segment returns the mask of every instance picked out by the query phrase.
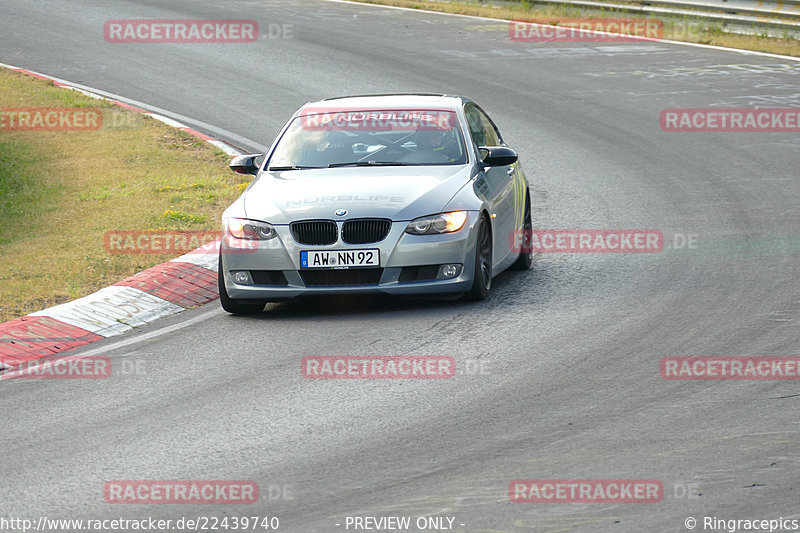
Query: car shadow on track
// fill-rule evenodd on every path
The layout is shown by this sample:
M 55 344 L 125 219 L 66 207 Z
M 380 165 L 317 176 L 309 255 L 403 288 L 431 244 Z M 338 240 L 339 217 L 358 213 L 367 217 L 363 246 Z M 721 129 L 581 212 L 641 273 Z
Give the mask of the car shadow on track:
M 378 294 L 360 295 L 339 295 L 302 297 L 282 302 L 268 303 L 263 312 L 248 316 L 252 318 L 266 320 L 294 320 L 302 318 L 375 316 L 379 314 L 396 314 L 428 312 L 441 313 L 483 312 L 499 310 L 528 302 L 534 299 L 546 299 L 547 289 L 541 285 L 543 271 L 539 264 L 535 261 L 532 269 L 525 271 L 505 271 L 493 280 L 489 300 L 476 302 L 461 299 L 459 295 L 395 296 Z

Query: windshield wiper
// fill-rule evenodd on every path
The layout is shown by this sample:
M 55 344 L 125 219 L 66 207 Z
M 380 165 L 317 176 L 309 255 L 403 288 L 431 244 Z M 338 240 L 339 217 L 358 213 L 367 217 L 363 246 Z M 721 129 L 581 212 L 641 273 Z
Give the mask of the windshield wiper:
M 318 169 L 323 167 L 312 166 L 294 165 L 289 166 L 272 166 L 268 168 L 268 171 L 280 171 L 291 170 L 312 169 Z
M 355 161 L 357 162 L 334 163 L 328 165 L 329 168 L 341 167 L 350 166 L 419 166 L 421 163 L 398 162 L 380 161 Z

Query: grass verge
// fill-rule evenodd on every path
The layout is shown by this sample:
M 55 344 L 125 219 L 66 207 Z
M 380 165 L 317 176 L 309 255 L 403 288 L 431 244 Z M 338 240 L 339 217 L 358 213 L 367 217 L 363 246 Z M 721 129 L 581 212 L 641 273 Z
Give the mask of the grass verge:
M 543 23 L 555 25 L 581 18 L 592 19 L 609 17 L 623 19 L 659 19 L 663 25 L 663 35 L 658 36 L 664 39 L 734 48 L 800 57 L 800 41 L 786 33 L 779 37 L 770 36 L 765 33 L 754 35 L 735 34 L 726 32 L 721 24 L 697 19 L 653 14 L 642 16 L 617 10 L 606 9 L 590 10 L 576 8 L 568 5 L 536 4 L 532 1 L 510 2 L 496 4 L 457 1 L 393 0 L 354 0 L 362 3 L 391 6 L 510 20 Z M 476 31 L 507 31 L 503 28 L 476 27 Z
M 137 272 L 178 255 L 137 255 L 109 253 L 104 246 L 104 234 L 111 230 L 218 230 L 220 213 L 241 193 L 248 179 L 227 170 L 228 155 L 195 137 L 145 116 L 26 75 L 0 68 L 0 157 L 0 322 L 92 293 Z M 102 114 L 102 128 L 89 131 L 15 131 L 9 109 L 44 107 L 75 110 L 94 108 Z

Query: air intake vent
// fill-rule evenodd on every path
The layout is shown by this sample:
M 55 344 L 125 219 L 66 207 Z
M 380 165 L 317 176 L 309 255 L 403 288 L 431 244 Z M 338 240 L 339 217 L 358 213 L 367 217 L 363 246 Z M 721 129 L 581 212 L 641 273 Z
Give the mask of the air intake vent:
M 267 285 L 286 286 L 288 283 L 283 272 L 279 270 L 251 270 L 250 272 L 255 285 Z
M 301 270 L 300 274 L 306 286 L 337 286 L 360 285 L 375 285 L 379 284 L 383 272 L 383 268 L 357 268 L 355 269 L 319 270 Z
M 404 267 L 402 270 L 398 279 L 399 282 L 412 282 L 436 280 L 439 269 L 439 265 L 428 265 L 424 266 L 418 266 Z

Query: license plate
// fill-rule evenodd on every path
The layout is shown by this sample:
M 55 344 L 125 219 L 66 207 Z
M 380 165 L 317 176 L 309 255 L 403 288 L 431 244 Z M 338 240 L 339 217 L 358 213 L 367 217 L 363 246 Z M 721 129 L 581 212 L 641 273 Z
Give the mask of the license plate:
M 362 249 L 360 250 L 333 250 L 311 251 L 301 251 L 300 255 L 301 261 L 301 268 L 339 268 L 362 267 L 377 267 L 380 265 L 379 254 L 379 249 Z

